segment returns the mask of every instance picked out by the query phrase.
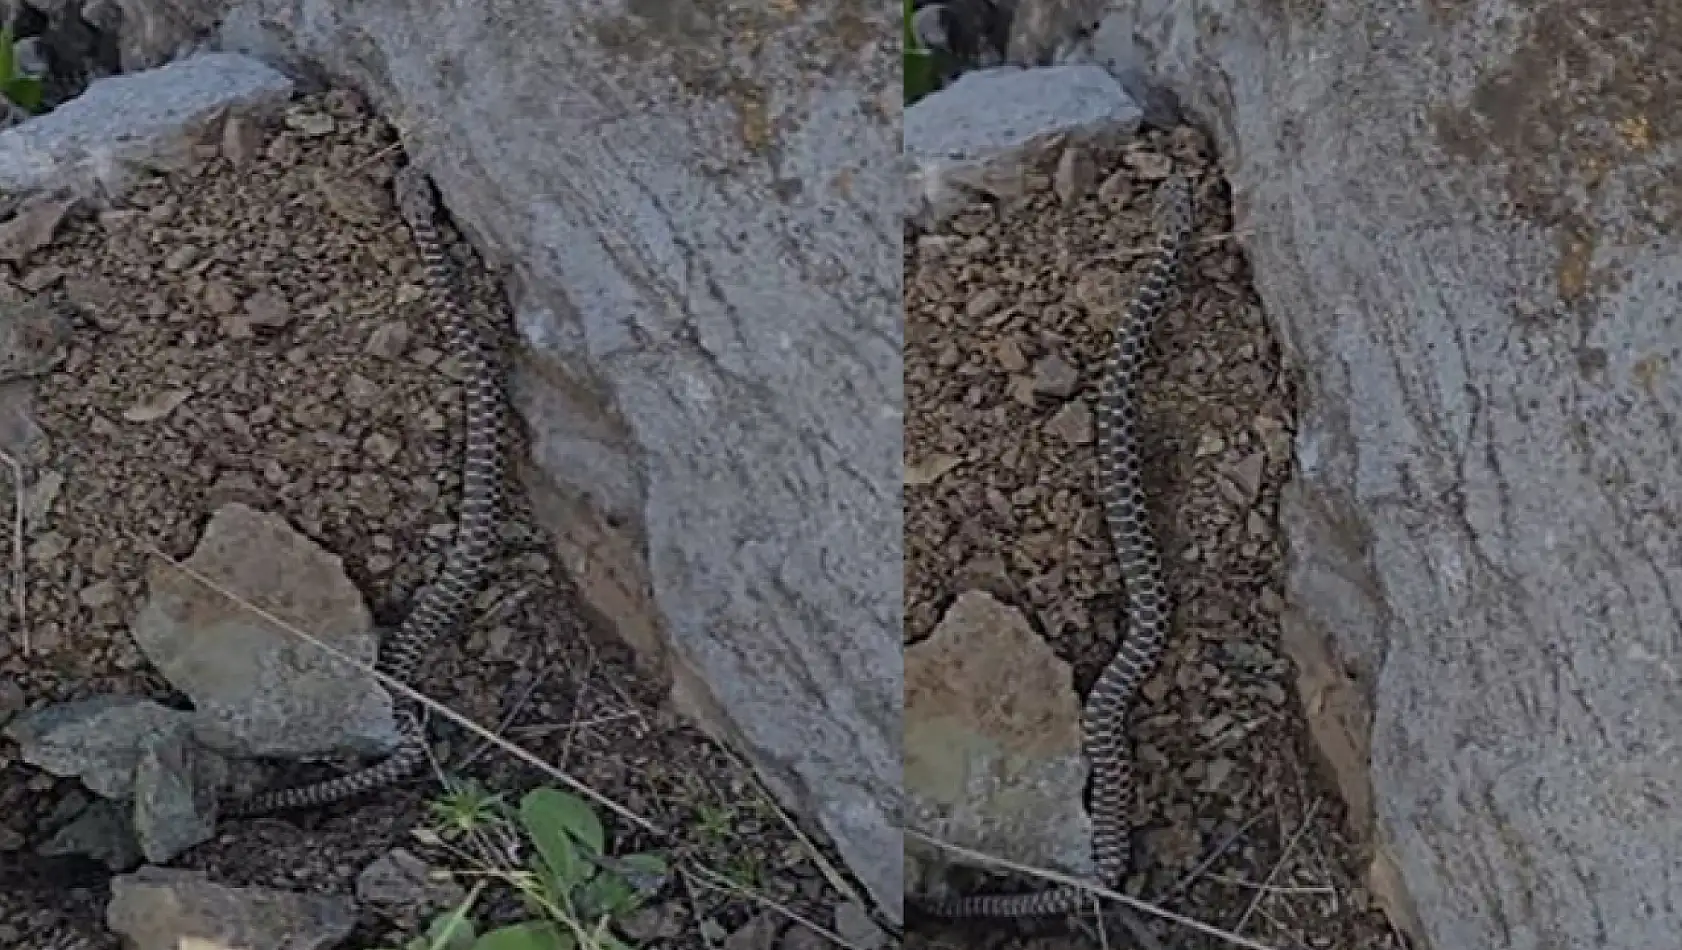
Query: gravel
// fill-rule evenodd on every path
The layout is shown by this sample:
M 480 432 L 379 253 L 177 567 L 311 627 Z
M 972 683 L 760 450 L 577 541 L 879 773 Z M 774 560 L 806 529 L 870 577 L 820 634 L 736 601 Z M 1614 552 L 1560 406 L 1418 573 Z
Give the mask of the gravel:
M 1176 601 L 1174 636 L 1161 670 L 1146 686 L 1132 723 L 1141 787 L 1131 893 L 1278 948 L 1396 948 L 1402 944 L 1359 882 L 1368 856 L 1348 836 L 1341 806 L 1318 766 L 1279 642 L 1284 551 L 1276 524 L 1281 486 L 1289 473 L 1295 390 L 1233 240 L 1224 186 L 1200 188 L 1199 228 L 1181 285 L 1186 293 L 1159 326 L 1143 383 L 1145 452 L 1154 519 Z M 1075 665 L 1077 689 L 1088 690 L 1117 641 L 1124 598 L 1096 500 L 1091 403 L 1117 308 L 1138 283 L 1144 255 L 1154 242 L 1150 196 L 1173 163 L 1216 175 L 1200 136 L 1183 129 L 1148 133 L 1116 153 L 1047 156 L 1020 202 L 974 205 L 932 233 L 906 235 L 907 639 L 926 637 L 959 591 L 979 587 L 1022 609 L 1059 654 Z M 918 924 L 911 947 L 1098 947 L 1094 934 L 1055 922 L 1022 926 Z M 1146 924 L 1167 947 L 1215 948 L 1220 941 L 1153 921 Z
M 342 90 L 294 103 L 277 129 L 254 128 L 237 118 L 184 168 L 145 183 L 114 210 L 72 214 L 50 245 L 0 283 L 0 306 L 23 300 L 28 285 L 60 307 L 72 326 L 63 361 L 39 383 L 34 415 L 46 437 L 25 461 L 31 473 L 27 635 L 7 605 L 0 654 L 0 718 L 17 707 L 115 692 L 179 703 L 130 642 L 125 626 L 145 596 L 143 580 L 153 550 L 184 559 L 216 506 L 235 500 L 278 514 L 342 559 L 381 624 L 394 625 L 441 562 L 460 490 L 462 396 L 446 338 L 423 304 L 421 265 L 385 191 L 398 160 L 393 131 Z M 708 867 L 826 925 L 839 898 L 744 765 L 663 710 L 664 687 L 639 675 L 628 650 L 590 624 L 517 485 L 513 485 L 503 544 L 471 629 L 437 647 L 418 687 L 674 833 L 659 843 L 620 825 L 614 837 L 625 849 L 656 848 Z M 360 871 L 409 837 L 439 785 L 426 777 L 344 806 L 235 823 L 176 863 L 209 871 L 215 881 L 351 894 Z M 79 886 L 0 893 L 0 945 L 116 947 L 101 925 L 106 887 Z M 750 925 L 788 932 L 785 919 L 738 895 L 695 884 L 668 889 L 643 916 L 656 922 L 650 947 L 702 947 L 700 933 L 732 934 Z M 0 846 L 21 854 L 76 811 L 86 793 L 27 767 L 0 741 Z M 534 772 L 445 723 L 437 760 L 514 797 L 539 779 Z M 454 248 L 472 310 L 489 327 L 506 325 L 499 284 L 460 242 Z M 395 941 L 387 921 L 365 908 L 352 947 Z M 321 768 L 297 766 L 286 779 L 315 777 Z

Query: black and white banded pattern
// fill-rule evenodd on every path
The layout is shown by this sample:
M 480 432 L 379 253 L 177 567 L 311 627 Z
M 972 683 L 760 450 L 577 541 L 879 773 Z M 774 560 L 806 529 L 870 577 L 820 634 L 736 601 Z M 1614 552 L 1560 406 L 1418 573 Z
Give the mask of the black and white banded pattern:
M 432 644 L 441 636 L 459 628 L 479 588 L 496 547 L 503 472 L 502 438 L 505 419 L 498 365 L 457 298 L 444 243 L 433 222 L 436 206 L 431 184 L 417 166 L 409 165 L 398 172 L 393 184 L 398 210 L 410 229 L 424 267 L 428 303 L 439 316 L 464 367 L 465 439 L 462 500 L 454 541 L 438 578 L 425 588 L 399 629 L 383 643 L 378 661 L 382 673 L 409 685 Z M 400 699 L 398 717 L 400 744 L 394 754 L 372 766 L 318 783 L 266 792 L 224 804 L 222 813 L 236 817 L 328 804 L 390 785 L 412 773 L 426 758 L 425 732 L 417 716 Z
M 1122 315 L 1103 374 L 1096 411 L 1099 490 L 1112 543 L 1121 568 L 1127 600 L 1127 629 L 1116 651 L 1086 699 L 1083 710 L 1083 741 L 1091 769 L 1092 850 L 1100 884 L 1118 889 L 1131 864 L 1129 814 L 1134 800 L 1133 759 L 1125 731 L 1134 696 L 1160 660 L 1170 627 L 1170 602 L 1159 548 L 1148 520 L 1138 435 L 1139 415 L 1137 389 L 1149 339 L 1157 319 L 1175 298 L 1184 249 L 1194 225 L 1191 184 L 1182 174 L 1165 180 L 1156 197 L 1157 244 L 1142 283 Z M 923 908 L 934 916 L 954 918 L 1034 917 L 1067 913 L 1090 906 L 1091 898 L 1082 888 L 1062 887 L 1026 894 L 982 894 L 929 902 Z

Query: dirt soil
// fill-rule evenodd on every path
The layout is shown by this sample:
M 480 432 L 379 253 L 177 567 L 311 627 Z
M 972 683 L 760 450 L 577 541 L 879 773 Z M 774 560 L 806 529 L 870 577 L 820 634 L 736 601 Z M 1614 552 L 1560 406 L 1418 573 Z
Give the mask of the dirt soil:
M 44 437 L 27 460 L 27 626 L 19 626 L 4 579 L 8 634 L 0 640 L 0 684 L 32 706 L 117 691 L 181 704 L 132 643 L 125 626 L 144 600 L 150 546 L 184 559 L 216 506 L 235 499 L 281 515 L 343 561 L 382 625 L 394 625 L 442 560 L 460 488 L 462 397 L 448 343 L 422 302 L 420 263 L 385 187 L 400 158 L 392 131 L 343 91 L 298 102 L 280 127 L 219 135 L 190 166 L 146 183 L 115 210 L 71 213 L 53 241 L 0 282 L 0 306 L 48 300 L 71 321 L 58 366 L 38 382 L 34 416 Z M 741 763 L 660 708 L 663 688 L 642 676 L 621 644 L 591 628 L 514 480 L 504 546 L 471 629 L 437 647 L 418 687 L 675 834 L 664 842 L 608 822 L 625 850 L 654 849 L 716 871 L 757 899 L 686 879 L 674 883 L 628 928 L 639 946 L 700 948 L 752 926 L 792 947 L 816 947 L 762 901 L 803 909 L 827 928 L 838 896 L 819 866 L 819 852 L 796 836 Z M 424 851 L 412 835 L 441 786 L 426 776 L 343 806 L 224 824 L 216 838 L 174 861 L 222 882 L 351 894 L 357 872 L 397 844 Z M 102 927 L 108 880 L 8 891 L 0 874 L 0 946 L 115 948 L 119 941 Z M 15 862 L 89 800 L 84 788 L 29 767 L 0 739 L 0 865 Z M 461 729 L 434 722 L 438 761 L 515 798 L 540 776 Z M 455 248 L 476 318 L 511 334 L 499 283 L 459 241 Z M 351 948 L 394 943 L 402 928 L 366 910 Z M 0 518 L 12 524 L 10 477 Z M 320 775 L 294 767 L 282 780 Z
M 1185 128 L 1135 139 L 1124 154 L 1097 155 L 1090 186 L 1060 174 L 1053 154 L 1020 202 L 977 204 L 932 233 L 906 235 L 906 457 L 914 476 L 907 497 L 907 642 L 926 637 L 961 590 L 980 588 L 1023 610 L 1061 657 L 1074 664 L 1077 690 L 1088 691 L 1117 641 L 1124 597 L 1096 498 L 1092 408 L 1117 309 L 1139 283 L 1145 253 L 1154 243 L 1150 197 L 1171 165 L 1199 169 L 1199 223 L 1176 305 L 1159 325 L 1142 389 L 1152 513 L 1176 602 L 1172 646 L 1131 721 L 1141 781 L 1130 892 L 1174 911 L 1279 948 L 1398 948 L 1404 946 L 1360 883 L 1367 856 L 1348 834 L 1342 807 L 1315 759 L 1279 637 L 1284 553 L 1277 521 L 1281 485 L 1290 473 L 1294 391 L 1230 230 L 1228 198 L 1199 135 Z M 907 946 L 931 948 L 1145 947 L 1113 926 L 1101 945 L 1089 925 L 1057 920 L 1045 925 L 917 924 Z M 1153 921 L 1149 926 L 1164 948 L 1217 948 L 1227 944 L 1182 928 Z

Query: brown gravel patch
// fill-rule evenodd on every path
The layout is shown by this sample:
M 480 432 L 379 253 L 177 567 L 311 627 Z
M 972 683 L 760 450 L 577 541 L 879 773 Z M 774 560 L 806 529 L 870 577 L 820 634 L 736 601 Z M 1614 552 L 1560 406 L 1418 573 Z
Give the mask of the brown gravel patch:
M 284 126 L 234 136 L 254 157 L 237 170 L 212 147 L 193 166 L 147 182 L 111 212 L 72 215 L 53 243 L 0 281 L 0 306 L 39 296 L 61 308 L 72 324 L 63 362 L 39 383 L 35 415 L 45 436 L 28 465 L 30 483 L 59 486 L 29 530 L 28 654 L 7 599 L 0 674 L 31 706 L 114 691 L 180 703 L 127 637 L 126 625 L 145 598 L 146 543 L 184 559 L 216 506 L 234 499 L 281 515 L 343 561 L 382 624 L 394 625 L 441 562 L 460 491 L 462 392 L 447 340 L 423 306 L 421 266 L 385 187 L 399 159 L 392 131 L 341 91 L 299 102 Z M 769 900 L 803 908 L 825 926 L 838 897 L 743 765 L 662 709 L 663 687 L 640 674 L 624 646 L 591 628 L 519 485 L 512 483 L 504 543 L 471 630 L 437 647 L 419 688 L 676 834 L 663 844 L 617 829 L 624 848 L 654 848 L 704 864 Z M 425 777 L 341 807 L 226 824 L 217 838 L 175 861 L 226 882 L 350 894 L 356 873 L 396 844 L 418 847 L 409 835 L 440 786 Z M 105 881 L 9 892 L 0 878 L 0 946 L 116 947 L 102 926 Z M 75 782 L 54 780 L 17 760 L 16 750 L 0 739 L 0 865 L 25 852 L 87 799 Z M 751 899 L 680 883 L 642 915 L 645 947 L 705 947 L 768 914 Z M 539 776 L 447 723 L 435 727 L 437 760 L 515 798 Z M 476 316 L 488 326 L 508 326 L 498 282 L 459 241 L 454 248 Z M 391 924 L 366 912 L 351 948 L 391 942 Z M 773 913 L 787 946 L 807 946 Z M 9 483 L 0 517 L 11 523 Z
M 1247 263 L 1229 231 L 1228 199 L 1198 134 L 1183 129 L 1141 136 L 1122 154 L 1095 155 L 1096 173 L 1084 195 L 1065 207 L 1057 192 L 1075 179 L 1055 174 L 1057 155 L 1049 155 L 1028 196 L 1013 205 L 977 204 L 931 234 L 907 235 L 906 270 L 907 639 L 926 637 L 959 592 L 980 587 L 1023 610 L 1060 655 L 1075 665 L 1077 689 L 1088 690 L 1118 638 L 1123 593 L 1096 497 L 1090 414 L 1115 311 L 1139 283 L 1145 250 L 1154 242 L 1150 195 L 1170 163 L 1202 169 L 1198 229 L 1178 304 L 1160 323 L 1143 383 L 1145 448 L 1154 519 L 1176 601 L 1175 630 L 1163 667 L 1146 688 L 1131 729 L 1142 768 L 1132 894 L 1280 948 L 1393 948 L 1402 944 L 1359 882 L 1367 855 L 1348 837 L 1342 809 L 1315 760 L 1279 638 L 1283 549 L 1277 522 L 1280 489 L 1290 470 L 1294 388 L 1249 281 Z M 1096 947 L 1090 934 L 1055 923 L 1028 928 L 919 924 L 910 947 Z M 1214 939 L 1152 923 L 1164 947 L 1218 948 Z

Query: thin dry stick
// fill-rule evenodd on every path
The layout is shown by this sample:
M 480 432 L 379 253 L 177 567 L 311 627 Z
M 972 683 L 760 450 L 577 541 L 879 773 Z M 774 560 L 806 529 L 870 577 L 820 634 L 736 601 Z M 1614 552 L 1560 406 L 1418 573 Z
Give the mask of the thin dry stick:
M 1114 916 L 1123 928 L 1127 930 L 1140 950 L 1166 950 L 1162 943 L 1143 924 L 1133 913 L 1124 911 Z M 1099 924 L 1102 925 L 1102 917 Z
M 695 875 L 694 883 L 713 890 L 720 890 L 746 898 L 805 927 L 839 947 L 855 950 L 863 950 L 839 935 L 781 904 L 741 886 L 718 872 L 697 864 L 694 869 L 702 873 Z M 684 876 L 691 877 L 691 871 L 684 870 Z
M 574 681 L 577 687 L 574 691 L 571 718 L 566 726 L 560 751 L 560 763 L 564 766 L 569 763 L 580 727 L 585 700 L 591 695 L 590 673 L 595 669 L 598 659 L 593 647 L 586 646 L 586 666 L 582 674 L 574 676 Z M 572 672 L 570 658 L 568 664 L 568 673 Z
M 671 837 L 670 833 L 536 756 L 457 712 L 293 625 L 235 593 L 200 572 L 181 563 L 146 540 L 130 535 L 130 539 L 143 550 L 177 570 L 265 620 L 358 670 L 377 679 L 381 684 L 451 721 L 589 799 L 629 822 L 664 839 Z
M 1262 901 L 1269 893 L 1268 889 L 1282 868 L 1295 850 L 1311 823 L 1324 799 L 1316 798 L 1304 815 L 1301 823 L 1292 835 L 1279 859 L 1273 866 L 1244 913 L 1235 926 L 1235 930 L 1241 932 Z
M 32 646 L 26 611 L 25 548 L 24 542 L 26 494 L 22 467 L 14 457 L 0 450 L 0 458 L 11 470 L 14 482 L 13 561 L 13 594 L 20 635 L 20 649 L 25 657 L 32 655 Z
M 511 731 L 515 721 L 523 711 L 538 686 L 546 681 L 548 674 L 546 668 L 539 675 L 532 677 L 517 696 L 509 711 L 498 725 L 495 731 L 500 735 Z M 455 771 L 460 772 L 464 770 L 490 748 L 491 744 L 487 742 L 481 742 L 463 759 L 454 766 Z
M 1245 738 L 1278 716 L 1276 712 L 1268 712 L 1258 718 L 1234 725 L 1222 731 L 1202 744 L 1196 751 L 1200 754 L 1209 752 L 1222 745 Z
M 1211 879 L 1241 889 L 1259 891 L 1277 895 L 1335 895 L 1335 888 L 1330 885 L 1276 885 L 1260 884 L 1240 878 L 1223 875 L 1211 875 Z
M 828 860 L 785 810 L 772 797 L 755 776 L 753 787 L 756 793 L 773 811 L 791 834 L 797 839 L 820 872 L 837 892 L 861 907 L 868 906 L 842 874 Z M 736 766 L 749 774 L 754 774 L 731 750 L 725 749 L 724 753 Z
M 510 726 L 503 731 L 515 735 L 540 738 L 564 731 L 580 733 L 629 720 L 637 720 L 631 728 L 641 728 L 645 721 L 637 712 L 628 710 L 595 716 L 588 719 L 576 719 L 565 722 L 554 721 Z
M 1277 949 L 1130 896 L 1059 872 L 1029 866 L 952 844 L 916 830 L 907 828 L 903 830 L 906 835 L 971 862 L 988 865 L 1063 886 L 1079 888 L 1099 897 L 1119 903 L 1125 906 L 1172 922 L 1246 950 L 1273 950 Z
M 361 161 L 342 171 L 336 173 L 333 177 L 338 180 L 347 180 L 353 175 L 358 174 L 391 155 L 404 150 L 404 143 L 400 139 L 380 148 Z M 307 191 L 295 197 L 288 203 L 288 207 L 295 207 L 309 199 L 314 192 Z
M 1225 853 L 1251 828 L 1273 810 L 1269 809 L 1256 813 L 1239 828 L 1226 838 L 1213 852 L 1167 890 L 1157 895 L 1156 900 L 1164 901 L 1175 896 L 1188 887 Z

